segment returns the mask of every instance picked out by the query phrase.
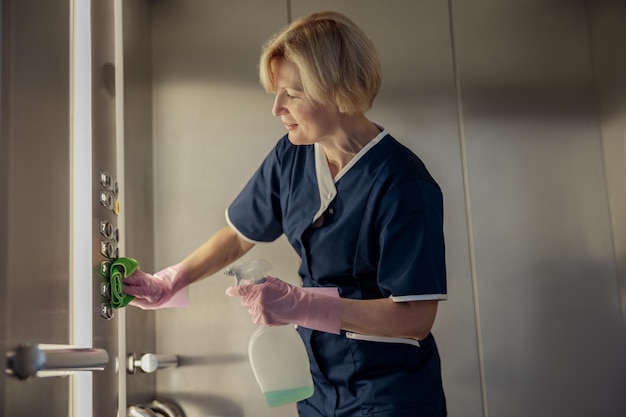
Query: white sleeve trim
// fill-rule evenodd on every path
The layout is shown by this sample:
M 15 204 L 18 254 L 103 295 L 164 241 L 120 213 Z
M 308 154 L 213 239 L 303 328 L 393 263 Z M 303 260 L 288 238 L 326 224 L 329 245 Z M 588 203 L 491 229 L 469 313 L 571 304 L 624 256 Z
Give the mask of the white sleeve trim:
M 447 294 L 423 294 L 419 295 L 415 295 L 393 296 L 389 297 L 395 302 L 421 301 L 437 300 L 440 301 L 447 300 Z
M 228 224 L 237 234 L 239 236 L 244 240 L 248 242 L 254 244 L 265 243 L 267 242 L 257 241 L 253 240 L 244 235 L 244 234 L 237 229 L 231 221 L 229 217 L 228 211 L 228 207 L 225 212 L 225 217 Z
M 415 339 L 394 337 L 373 336 L 350 332 L 346 332 L 346 338 L 357 340 L 376 342 L 387 343 L 397 343 L 413 345 L 417 347 L 421 347 L 419 341 Z

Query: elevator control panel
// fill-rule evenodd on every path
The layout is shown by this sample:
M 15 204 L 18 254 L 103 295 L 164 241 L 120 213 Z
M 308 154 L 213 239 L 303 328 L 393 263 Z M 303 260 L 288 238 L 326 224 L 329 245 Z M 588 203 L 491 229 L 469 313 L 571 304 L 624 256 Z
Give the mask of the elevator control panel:
M 99 274 L 102 279 L 99 285 L 99 292 L 101 297 L 100 310 L 100 316 L 108 321 L 114 317 L 114 311 L 111 303 L 110 268 L 112 262 L 119 257 L 119 231 L 116 220 L 119 213 L 119 201 L 118 199 L 119 187 L 117 182 L 109 172 L 102 170 L 99 173 L 99 188 L 97 193 L 99 204 L 105 209 L 104 214 L 99 220 L 99 254 L 101 258 L 99 264 Z

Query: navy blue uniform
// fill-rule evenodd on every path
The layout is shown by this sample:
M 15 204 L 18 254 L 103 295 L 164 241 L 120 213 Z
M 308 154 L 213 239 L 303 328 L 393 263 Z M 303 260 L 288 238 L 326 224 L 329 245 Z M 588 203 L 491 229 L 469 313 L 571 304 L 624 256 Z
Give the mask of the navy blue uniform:
M 299 271 L 305 287 L 337 287 L 341 297 L 366 300 L 391 297 L 395 302 L 446 299 L 446 285 L 442 197 L 440 189 L 419 158 L 384 131 L 356 155 L 344 169 L 333 178 L 320 145 L 292 145 L 286 136 L 281 139 L 227 211 L 228 223 L 251 242 L 270 242 L 284 233 L 302 260 Z M 315 395 L 297 404 L 300 416 L 366 416 L 387 417 L 444 416 L 445 408 L 438 351 L 432 335 L 418 343 L 408 339 L 377 338 L 373 341 L 352 333 L 335 335 L 299 327 L 299 331 L 307 347 L 315 386 Z

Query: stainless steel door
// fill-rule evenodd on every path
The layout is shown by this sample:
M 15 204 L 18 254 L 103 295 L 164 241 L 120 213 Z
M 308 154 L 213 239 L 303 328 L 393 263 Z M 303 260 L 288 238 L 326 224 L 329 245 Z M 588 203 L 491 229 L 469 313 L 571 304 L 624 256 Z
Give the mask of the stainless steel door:
M 66 1 L 13 0 L 2 2 L 2 147 L 0 152 L 2 213 L 1 240 L 2 244 L 1 281 L 4 287 L 2 323 L 3 354 L 25 342 L 66 344 L 70 342 L 69 260 L 70 256 L 70 183 L 69 179 L 70 135 L 70 3 Z M 51 378 L 22 381 L 11 378 L 4 380 L 0 414 L 13 417 L 38 415 L 44 407 L 48 416 L 69 416 L 70 379 L 66 378 Z
M 14 373 L 30 379 L 3 378 L 0 387 L 0 416 L 58 416 L 79 415 L 116 416 L 118 404 L 117 336 L 118 324 L 114 317 L 102 318 L 104 298 L 100 295 L 99 285 L 103 280 L 101 262 L 116 257 L 117 216 L 114 100 L 111 93 L 113 82 L 113 2 L 99 2 L 60 0 L 41 2 L 30 0 L 2 0 L 2 88 L 0 156 L 0 302 L 0 355 L 10 355 L 9 364 Z M 36 370 L 51 371 L 42 373 L 65 374 L 76 368 L 98 370 L 93 377 L 84 371 L 69 378 L 38 378 Z M 79 43 L 86 54 L 78 55 L 75 49 Z M 91 23 L 93 30 L 93 45 L 89 45 Z M 23 362 L 22 358 L 35 358 L 36 362 Z M 110 225 L 101 230 L 103 220 Z M 79 97 L 78 89 L 87 94 Z

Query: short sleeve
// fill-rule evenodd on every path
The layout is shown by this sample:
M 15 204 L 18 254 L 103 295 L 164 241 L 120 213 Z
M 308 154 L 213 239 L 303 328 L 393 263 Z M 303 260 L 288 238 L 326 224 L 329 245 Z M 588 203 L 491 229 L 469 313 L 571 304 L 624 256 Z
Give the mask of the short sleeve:
M 379 231 L 379 242 L 380 252 L 378 276 L 379 286 L 385 296 L 390 296 L 395 301 L 442 300 L 447 298 L 444 236 L 443 231 L 443 200 L 441 191 L 437 185 L 425 180 L 416 180 L 404 184 L 386 193 L 382 200 L 377 218 L 377 227 Z
M 280 199 L 280 156 L 281 141 L 277 146 L 271 151 L 245 186 L 226 211 L 226 217 L 230 226 L 246 239 L 254 243 L 259 242 L 270 242 L 278 238 L 283 232 Z

